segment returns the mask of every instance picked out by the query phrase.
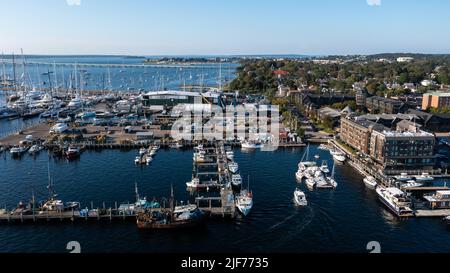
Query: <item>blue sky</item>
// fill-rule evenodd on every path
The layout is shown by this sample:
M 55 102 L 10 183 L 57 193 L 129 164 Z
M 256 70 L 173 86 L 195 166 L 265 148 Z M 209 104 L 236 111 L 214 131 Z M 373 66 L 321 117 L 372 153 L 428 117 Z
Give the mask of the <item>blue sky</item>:
M 0 0 L 0 50 L 6 53 L 19 52 L 22 47 L 27 54 L 127 54 L 131 55 L 226 54 L 360 54 L 394 52 L 450 53 L 450 0 L 380 0 L 347 0 L 72 0 Z M 368 5 L 369 1 L 381 5 Z M 80 5 L 67 4 L 78 1 Z

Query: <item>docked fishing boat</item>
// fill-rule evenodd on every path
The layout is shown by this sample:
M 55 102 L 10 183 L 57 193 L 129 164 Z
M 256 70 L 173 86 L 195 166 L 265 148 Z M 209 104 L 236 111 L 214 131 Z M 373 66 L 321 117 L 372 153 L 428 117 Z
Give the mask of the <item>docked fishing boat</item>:
M 69 146 L 69 147 L 66 152 L 66 154 L 65 152 L 67 158 L 70 159 L 76 158 L 80 156 L 80 148 L 76 146 Z
M 242 190 L 240 194 L 236 196 L 236 206 L 241 213 L 245 216 L 248 216 L 253 206 L 253 193 L 247 190 Z
M 393 188 L 386 188 L 378 187 L 376 190 L 380 201 L 392 212 L 397 216 L 402 218 L 405 217 L 410 217 L 414 216 L 414 211 L 410 208 L 410 204 L 411 205 L 405 192 L 397 188 L 391 187 Z
M 345 154 L 339 151 L 335 150 L 330 152 L 333 157 L 334 160 L 338 162 L 343 163 L 346 161 L 346 157 Z
M 367 187 L 371 189 L 376 189 L 376 188 L 378 184 L 378 183 L 374 177 L 372 176 L 368 176 L 364 178 L 363 181 L 366 186 Z
M 398 181 L 401 182 L 406 182 L 411 180 L 413 178 L 406 173 L 401 173 L 401 175 L 393 177 Z
M 238 163 L 234 162 L 232 162 L 228 164 L 228 168 L 231 173 L 235 174 L 239 172 L 239 167 Z
M 430 173 L 423 173 L 419 176 L 417 176 L 415 177 L 416 181 L 423 182 L 429 182 L 434 181 L 434 178 L 430 175 L 428 174 Z
M 304 192 L 297 188 L 295 192 L 294 193 L 294 201 L 296 205 L 301 206 L 307 206 L 308 204 L 306 197 L 306 194 Z

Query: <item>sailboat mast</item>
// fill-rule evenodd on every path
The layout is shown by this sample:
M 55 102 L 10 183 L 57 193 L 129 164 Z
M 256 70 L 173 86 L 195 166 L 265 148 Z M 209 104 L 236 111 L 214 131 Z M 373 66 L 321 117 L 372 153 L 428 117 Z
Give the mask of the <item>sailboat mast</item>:
M 17 94 L 17 89 L 16 74 L 16 68 L 15 59 L 15 55 L 16 54 L 12 53 L 13 67 L 13 72 L 14 88 L 14 89 Z
M 137 182 L 135 180 L 135 190 L 136 198 L 136 202 L 139 202 L 140 198 L 138 188 Z

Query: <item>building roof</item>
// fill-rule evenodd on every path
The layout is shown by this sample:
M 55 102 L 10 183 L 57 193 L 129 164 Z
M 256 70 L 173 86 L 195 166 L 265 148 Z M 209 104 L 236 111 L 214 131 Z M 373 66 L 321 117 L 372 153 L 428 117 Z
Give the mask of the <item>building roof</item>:
M 319 110 L 319 113 L 322 115 L 324 115 L 332 117 L 339 117 L 341 116 L 341 112 L 335 109 L 328 107 L 324 107 Z
M 194 92 L 182 91 L 169 90 L 171 91 L 152 91 L 145 94 L 147 96 L 186 96 L 199 97 L 202 95 L 198 92 Z
M 423 95 L 428 95 L 440 97 L 450 97 L 450 91 L 431 91 L 433 92 L 429 92 Z

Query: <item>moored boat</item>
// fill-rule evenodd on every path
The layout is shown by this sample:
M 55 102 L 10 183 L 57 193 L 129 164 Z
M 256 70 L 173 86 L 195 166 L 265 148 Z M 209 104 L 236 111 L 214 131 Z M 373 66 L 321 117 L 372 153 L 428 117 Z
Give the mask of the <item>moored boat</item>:
M 80 156 L 80 148 L 76 146 L 69 146 L 69 147 L 66 152 L 66 154 L 65 152 L 67 158 L 69 159 L 78 158 L 76 157 Z
M 406 194 L 406 193 L 397 188 L 386 188 L 378 187 L 376 190 L 380 201 L 392 212 L 397 216 L 401 218 L 414 216 L 414 211 L 410 207 L 410 203 Z
M 423 173 L 419 176 L 416 176 L 415 179 L 420 182 L 429 182 L 434 181 L 434 178 L 430 175 L 428 174 L 430 173 Z
M 235 174 L 239 171 L 239 167 L 238 163 L 234 162 L 232 162 L 228 164 L 228 169 L 229 169 L 231 173 Z
M 236 197 L 236 206 L 239 210 L 244 216 L 248 216 L 253 206 L 253 194 L 247 190 L 242 190 L 240 194 L 237 196 Z
M 374 177 L 372 176 L 368 176 L 364 178 L 363 181 L 366 186 L 367 187 L 371 189 L 375 189 L 377 187 L 378 183 Z

